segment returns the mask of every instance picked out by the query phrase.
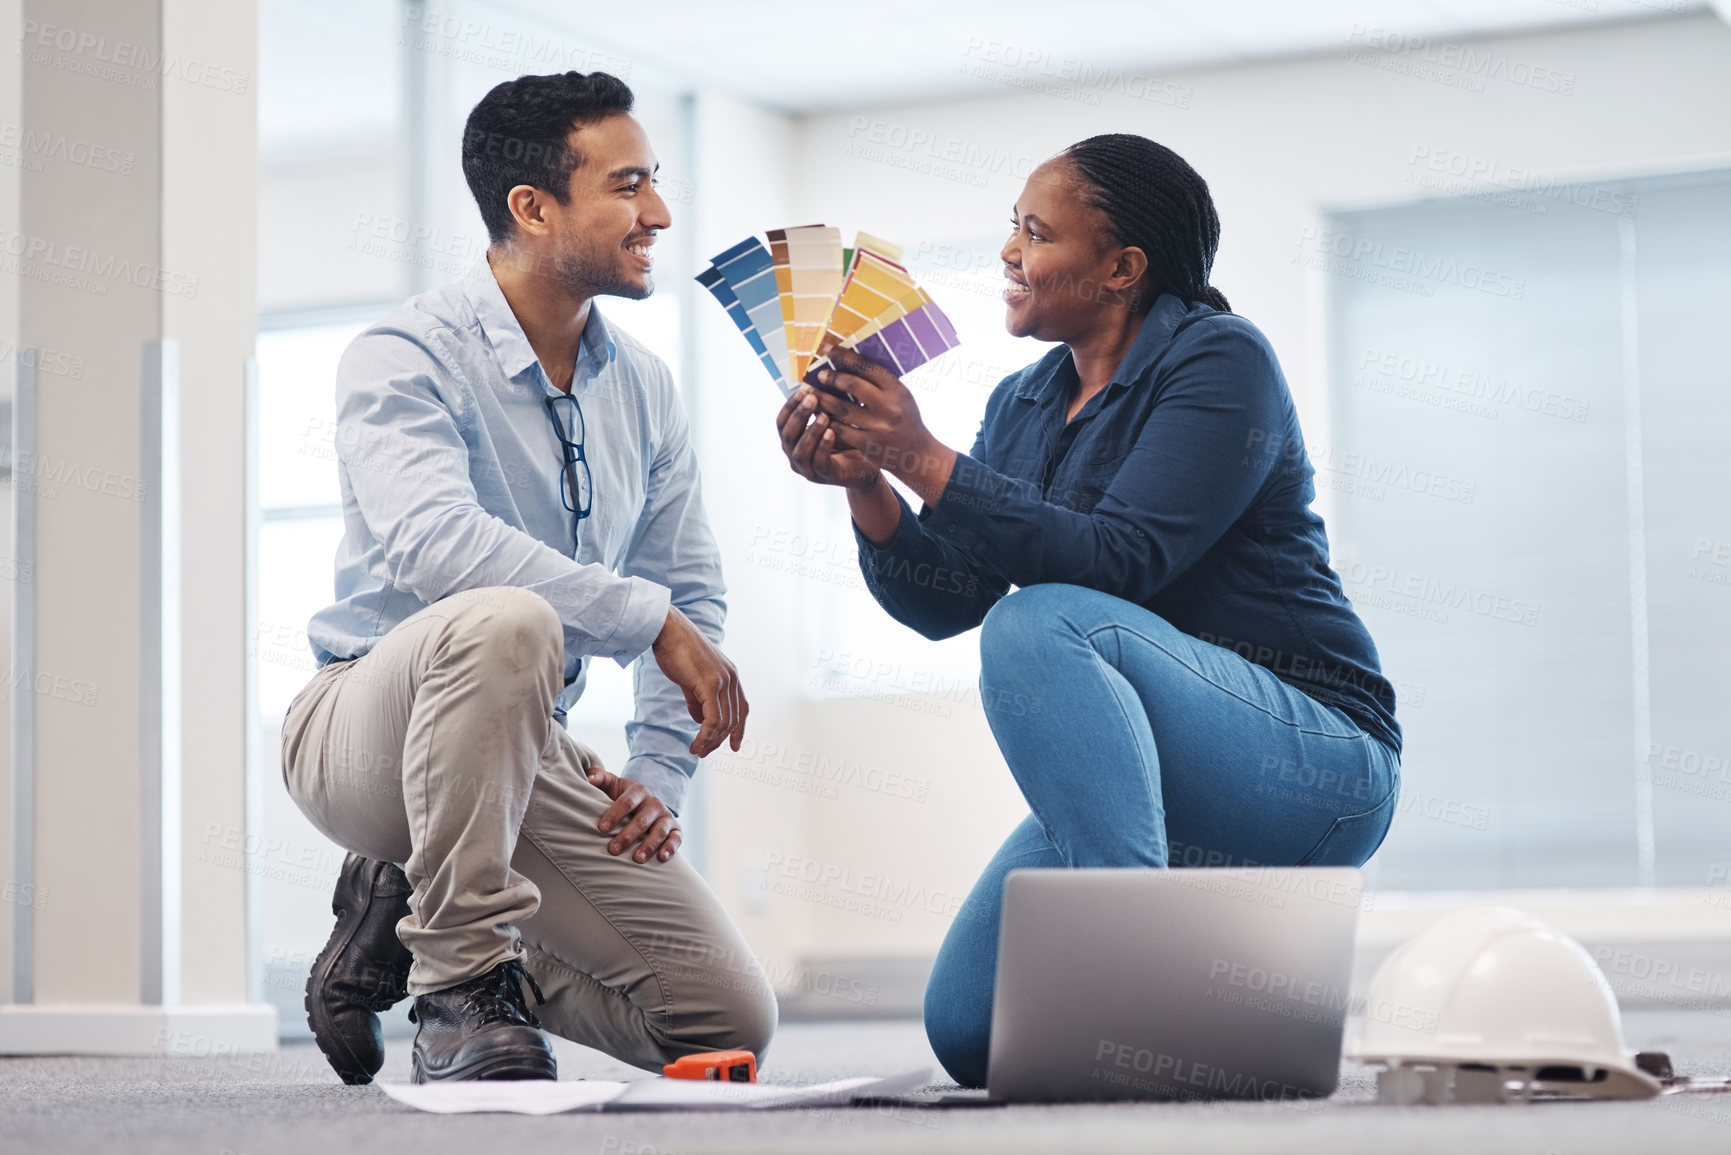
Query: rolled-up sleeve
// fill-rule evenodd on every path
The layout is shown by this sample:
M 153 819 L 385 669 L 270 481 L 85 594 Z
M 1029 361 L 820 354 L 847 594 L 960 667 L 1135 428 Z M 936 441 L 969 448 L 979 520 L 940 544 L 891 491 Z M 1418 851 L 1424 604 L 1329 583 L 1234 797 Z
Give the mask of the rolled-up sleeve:
M 1286 393 L 1271 349 L 1229 314 L 1198 323 L 1182 357 L 1161 381 L 1144 383 L 1161 390 L 1140 435 L 1099 501 L 1086 513 L 1045 500 L 1038 485 L 1002 474 L 973 455 L 959 456 L 944 491 L 924 521 L 923 531 L 1019 586 L 1059 582 L 1080 585 L 1144 604 L 1191 565 L 1246 511 L 1278 462 L 1257 440 L 1286 427 Z
M 681 610 L 713 644 L 722 642 L 726 609 L 720 554 L 703 507 L 700 474 L 686 416 L 670 380 L 662 377 L 652 395 L 660 416 L 660 435 L 648 469 L 645 507 L 622 560 L 620 572 L 650 581 L 670 592 L 671 604 Z M 643 655 L 634 669 L 635 714 L 626 727 L 628 758 L 623 774 L 647 785 L 667 806 L 679 811 L 699 759 L 688 750 L 700 726 L 690 716 L 682 690 L 663 673 L 651 653 Z
M 382 550 L 389 581 L 428 604 L 463 590 L 511 585 L 537 593 L 555 609 L 562 624 L 567 679 L 574 676 L 582 658 L 604 655 L 626 665 L 651 645 L 664 621 L 671 596 L 666 588 L 642 577 L 621 577 L 599 564 L 580 564 L 483 509 L 470 476 L 470 452 L 439 384 L 454 362 L 407 333 L 380 330 L 354 341 L 338 366 L 336 446 L 361 516 Z

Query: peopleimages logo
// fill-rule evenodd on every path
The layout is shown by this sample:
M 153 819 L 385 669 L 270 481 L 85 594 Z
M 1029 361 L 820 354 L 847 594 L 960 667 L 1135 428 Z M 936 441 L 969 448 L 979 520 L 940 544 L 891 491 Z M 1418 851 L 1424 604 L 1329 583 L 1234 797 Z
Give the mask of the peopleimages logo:
M 198 297 L 199 278 L 151 264 L 46 237 L 29 235 L 0 229 L 0 267 L 6 271 L 105 296 L 110 283 L 128 284 L 190 299 Z
M 849 145 L 843 154 L 888 162 L 887 154 L 900 154 L 924 161 L 952 166 L 958 171 L 978 176 L 999 176 L 1026 178 L 1039 163 L 1039 158 L 920 127 L 864 116 L 851 117 L 848 131 Z
M 1510 165 L 1493 158 L 1464 153 L 1436 145 L 1416 144 L 1409 160 L 1408 182 L 1448 193 L 1481 197 L 1500 189 L 1509 193 L 1514 199 L 1499 202 L 1545 214 L 1551 201 L 1560 200 L 1575 206 L 1632 218 L 1638 211 L 1639 197 L 1622 189 L 1573 181 L 1522 165 Z
M 439 5 L 407 5 L 402 12 L 400 45 L 465 63 L 507 72 L 602 71 L 628 81 L 634 64 L 631 60 L 611 53 L 564 42 L 528 29 L 501 25 L 459 16 Z
M 1188 1099 L 1214 1096 L 1269 1101 L 1288 1099 L 1304 1100 L 1317 1098 L 1313 1092 L 1271 1078 L 1267 1079 L 1125 1042 L 1103 1039 L 1097 1045 L 1092 1080 L 1165 1098 Z
M 50 131 L 39 132 L 14 124 L 0 125 L 0 147 L 34 160 L 51 159 L 78 167 L 130 176 L 134 170 L 136 159 L 134 152 Z M 34 165 L 30 171 L 41 171 L 40 165 Z
M 1362 277 L 1364 270 L 1385 273 L 1399 280 L 1448 284 L 1515 300 L 1523 300 L 1527 279 L 1471 262 L 1465 262 L 1402 245 L 1396 245 L 1334 229 L 1317 229 L 1307 226 L 1301 229 L 1295 263 L 1341 275 Z
M 965 894 L 926 886 L 924 882 L 871 871 L 856 871 L 853 867 L 780 852 L 768 854 L 760 889 L 898 922 L 906 910 L 920 911 L 954 919 L 959 915 Z
M 1560 95 L 1573 95 L 1577 78 L 1575 73 L 1554 69 L 1480 45 L 1443 42 L 1433 38 L 1372 25 L 1354 24 L 1342 56 L 1353 62 L 1476 92 L 1484 92 L 1486 81 L 1496 81 Z
M 195 86 L 244 95 L 250 90 L 251 73 L 142 45 L 93 33 L 79 28 L 24 19 L 19 52 L 30 62 L 147 91 L 156 91 L 160 78 L 173 78 Z
M 1453 365 L 1437 358 L 1423 358 L 1376 348 L 1365 348 L 1357 362 L 1361 384 L 1367 377 L 1460 396 L 1465 403 L 1481 402 L 1495 408 L 1508 407 L 1576 422 L 1585 422 L 1590 412 L 1590 402 L 1558 391 L 1518 385 L 1475 368 Z
M 962 55 L 970 61 L 960 69 L 964 74 L 1007 86 L 1097 106 L 1102 103 L 1102 95 L 1116 95 L 1187 110 L 1194 92 L 1187 86 L 1117 67 L 1100 66 L 1076 57 L 1054 55 L 1043 46 L 1029 46 L 971 36 Z
M 1459 609 L 1484 617 L 1531 627 L 1537 625 L 1540 609 L 1538 603 L 1505 595 L 1458 580 L 1445 580 L 1409 571 L 1397 566 L 1373 564 L 1341 556 L 1333 561 L 1333 567 L 1346 586 L 1352 587 L 1351 596 L 1355 603 L 1367 602 L 1398 610 L 1398 605 L 1385 605 L 1377 595 L 1406 601 L 1439 614 L 1433 620 L 1446 622 L 1448 610 Z

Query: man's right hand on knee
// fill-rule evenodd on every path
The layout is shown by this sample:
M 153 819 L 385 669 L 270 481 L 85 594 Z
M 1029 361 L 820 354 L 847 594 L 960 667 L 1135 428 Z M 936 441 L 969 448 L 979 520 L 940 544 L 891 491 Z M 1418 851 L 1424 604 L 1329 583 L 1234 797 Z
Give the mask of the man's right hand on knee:
M 653 643 L 652 652 L 663 673 L 683 691 L 691 717 L 700 724 L 700 729 L 689 750 L 701 758 L 716 750 L 725 738 L 734 752 L 739 749 L 749 708 L 733 664 L 712 644 L 680 610 L 671 607 L 662 630 Z

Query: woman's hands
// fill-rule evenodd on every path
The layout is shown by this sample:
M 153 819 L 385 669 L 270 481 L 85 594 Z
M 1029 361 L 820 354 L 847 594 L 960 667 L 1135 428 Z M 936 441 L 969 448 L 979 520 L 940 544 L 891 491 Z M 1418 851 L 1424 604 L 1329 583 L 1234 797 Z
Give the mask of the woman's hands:
M 856 482 L 833 481 L 827 483 L 876 486 L 878 469 L 886 469 L 915 491 L 929 505 L 935 505 L 948 481 L 957 454 L 935 438 L 925 426 L 912 392 L 889 370 L 850 350 L 836 349 L 829 355 L 836 368 L 822 370 L 818 377 L 826 387 L 851 395 L 852 399 L 814 390 L 801 389 L 789 403 L 808 406 L 799 411 L 801 423 L 808 412 L 816 414 L 806 432 L 818 430 L 812 458 L 818 469 L 834 462 L 834 468 L 858 478 Z M 788 444 L 789 425 L 783 424 L 783 443 L 797 472 L 801 468 Z
M 876 488 L 882 472 L 859 451 L 844 449 L 836 444 L 830 417 L 818 410 L 820 392 L 810 386 L 802 386 L 791 395 L 778 414 L 777 425 L 782 447 L 794 472 L 813 482 L 863 491 Z

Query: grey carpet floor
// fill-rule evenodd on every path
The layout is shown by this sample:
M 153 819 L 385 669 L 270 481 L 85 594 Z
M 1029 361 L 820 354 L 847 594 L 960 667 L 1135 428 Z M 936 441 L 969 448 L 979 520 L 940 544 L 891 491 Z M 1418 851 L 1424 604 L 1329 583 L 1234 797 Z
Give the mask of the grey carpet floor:
M 1390 1108 L 1375 1105 L 1370 1074 L 1348 1064 L 1340 1093 L 1325 1103 L 1026 1106 L 931 1110 L 897 1107 L 744 1113 L 518 1116 L 431 1116 L 397 1105 L 375 1087 L 345 1087 L 310 1044 L 293 1044 L 274 1055 L 225 1059 L 0 1058 L 0 1152 L 166 1152 L 217 1155 L 492 1152 L 616 1155 L 697 1155 L 704 1152 L 1144 1152 L 1490 1153 L 1731 1152 L 1731 1096 L 1679 1096 L 1632 1104 L 1550 1104 L 1519 1107 Z M 762 1072 L 766 1081 L 805 1082 L 856 1074 L 887 1074 L 934 1062 L 917 1023 L 792 1023 L 783 1028 Z M 1624 1023 L 1632 1046 L 1670 1051 L 1681 1074 L 1731 1076 L 1731 1013 L 1631 1012 Z M 560 1043 L 561 1077 L 629 1078 L 640 1075 L 592 1051 Z M 384 1079 L 407 1079 L 407 1040 L 393 1040 Z

